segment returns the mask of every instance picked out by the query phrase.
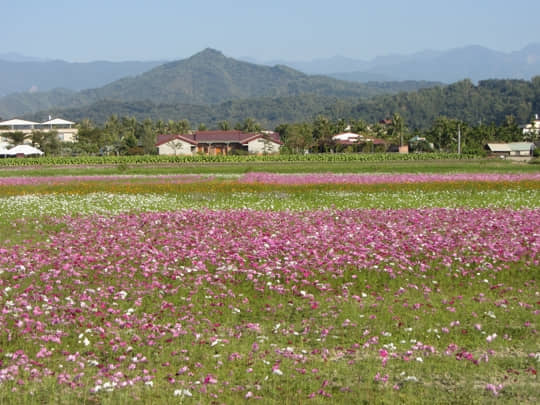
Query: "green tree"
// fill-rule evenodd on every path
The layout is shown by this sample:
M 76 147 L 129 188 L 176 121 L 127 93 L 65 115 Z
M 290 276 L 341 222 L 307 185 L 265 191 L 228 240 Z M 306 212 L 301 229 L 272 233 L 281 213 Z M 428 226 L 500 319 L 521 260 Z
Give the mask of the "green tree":
M 394 113 L 392 117 L 392 121 L 389 130 L 390 134 L 395 142 L 399 141 L 399 145 L 402 146 L 404 145 L 404 139 L 403 139 L 405 128 L 404 120 L 399 113 Z
M 133 154 L 137 154 L 141 153 L 137 151 L 138 142 L 134 134 L 130 132 L 127 132 L 125 136 L 122 139 L 121 144 L 119 149 L 120 153 L 132 155 Z
M 351 130 L 351 132 L 360 134 L 364 134 L 367 132 L 368 128 L 367 122 L 361 119 L 357 119 L 359 120 L 352 120 L 350 124 Z
M 323 116 L 317 116 L 313 123 L 313 139 L 317 146 L 318 152 L 327 152 L 335 150 L 336 143 L 332 138 L 334 134 L 333 131 L 333 126 L 327 118 Z
M 515 142 L 521 140 L 523 134 L 516 121 L 515 117 L 512 115 L 508 115 L 503 123 L 499 129 L 497 139 L 506 142 Z
M 304 153 L 309 151 L 315 144 L 313 137 L 313 129 L 311 125 L 307 123 L 302 123 L 298 124 L 293 124 L 289 125 L 285 128 L 284 135 L 284 142 L 288 150 L 289 150 L 295 153 Z
M 431 128 L 427 131 L 426 136 L 429 142 L 433 143 L 436 149 L 440 151 L 451 152 L 457 152 L 457 140 L 458 124 L 463 131 L 465 127 L 465 124 L 456 119 L 451 119 L 441 116 L 434 121 Z
M 334 123 L 334 127 L 333 130 L 334 134 L 343 133 L 345 130 L 347 126 L 347 125 L 346 121 L 342 118 L 340 118 Z
M 42 151 L 47 155 L 57 155 L 61 153 L 62 144 L 58 137 L 57 131 L 32 131 L 31 137 L 30 137 L 32 145 Z
M 114 114 L 109 117 L 105 123 L 104 128 L 104 136 L 102 148 L 105 153 L 109 153 L 110 152 L 118 154 L 121 145 L 122 131 L 122 127 L 117 115 Z
M 3 137 L 8 139 L 8 142 L 14 146 L 19 145 L 24 143 L 26 139 L 28 139 L 29 135 L 20 131 L 15 131 L 13 132 L 9 132 L 2 134 Z
M 96 154 L 106 146 L 108 138 L 103 129 L 94 126 L 94 125 L 90 120 L 86 119 L 81 121 L 78 125 L 78 131 L 75 139 L 77 148 L 84 153 L 91 154 Z
M 169 127 L 167 129 L 169 133 L 180 134 L 185 134 L 189 132 L 191 128 L 191 126 L 188 120 L 184 119 L 176 122 L 170 119 L 167 127 Z
M 156 130 L 158 134 L 165 134 L 167 128 L 164 122 L 161 119 L 157 121 L 156 126 Z
M 142 125 L 142 130 L 140 139 L 143 150 L 145 154 L 154 154 L 156 149 L 156 142 L 157 138 L 155 130 L 153 128 L 152 122 L 150 119 L 146 119 Z
M 261 131 L 262 129 L 261 125 L 254 119 L 252 118 L 247 118 L 242 122 L 240 122 L 235 125 L 235 129 L 247 133 L 256 133 Z
M 220 130 L 227 131 L 231 129 L 231 126 L 229 122 L 225 120 L 226 121 L 223 121 L 219 122 L 218 126 Z

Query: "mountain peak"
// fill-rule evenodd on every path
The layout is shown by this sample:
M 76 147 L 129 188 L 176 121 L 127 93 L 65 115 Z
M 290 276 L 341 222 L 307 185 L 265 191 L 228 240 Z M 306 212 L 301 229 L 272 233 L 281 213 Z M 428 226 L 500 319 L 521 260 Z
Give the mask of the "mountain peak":
M 197 58 L 208 58 L 225 57 L 225 56 L 221 51 L 211 48 L 205 48 L 205 49 L 197 53 L 190 57 L 190 59 Z

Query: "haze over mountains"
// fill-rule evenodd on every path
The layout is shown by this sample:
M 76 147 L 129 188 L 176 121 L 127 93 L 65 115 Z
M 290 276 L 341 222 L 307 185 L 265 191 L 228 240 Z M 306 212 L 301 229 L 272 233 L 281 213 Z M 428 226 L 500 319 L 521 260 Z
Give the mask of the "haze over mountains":
M 363 82 L 376 81 L 386 81 L 421 80 L 449 83 L 468 78 L 474 82 L 492 78 L 505 78 L 528 79 L 540 73 L 540 43 L 533 43 L 517 51 L 506 53 L 479 46 L 470 46 L 442 51 L 423 51 L 408 55 L 383 55 L 370 60 L 364 60 L 340 56 L 307 61 L 276 60 L 262 62 L 247 57 L 240 60 L 269 66 L 284 65 L 310 75 L 324 75 L 343 80 Z M 146 61 L 116 62 L 98 61 L 83 63 L 73 63 L 60 60 L 50 60 L 31 57 L 12 52 L 0 54 L 0 97 L 15 92 L 41 92 L 59 88 L 78 91 L 84 89 L 97 88 L 122 78 L 139 75 L 164 63 L 164 61 Z
M 344 98 L 368 98 L 376 95 L 415 90 L 436 85 L 438 83 L 420 82 L 376 83 L 351 83 L 324 76 L 311 76 L 281 65 L 271 67 L 240 61 L 224 56 L 221 52 L 211 49 L 206 49 L 189 58 L 160 65 L 137 76 L 119 79 L 102 87 L 75 92 L 68 90 L 56 89 L 48 92 L 24 93 L 11 94 L 0 99 L 0 116 L 13 116 L 27 114 L 55 107 L 71 108 L 87 105 L 102 100 L 111 100 L 127 102 L 148 101 L 158 104 L 166 104 L 179 103 L 201 105 L 221 103 L 226 101 L 265 97 L 284 97 L 311 94 Z
M 85 63 L 71 63 L 59 60 L 50 61 L 44 60 L 28 60 L 32 58 L 20 56 L 16 54 L 2 54 L 0 58 L 0 96 L 16 92 L 29 92 L 46 91 L 58 88 L 77 90 L 103 86 L 105 84 L 127 76 L 137 75 L 163 63 L 158 61 L 144 62 L 114 62 L 100 61 Z M 2 57 L 9 59 L 3 61 Z
M 450 83 L 467 78 L 475 82 L 480 80 L 497 78 L 528 79 L 540 73 L 540 43 L 533 43 L 517 51 L 506 53 L 474 45 L 442 51 L 435 51 L 429 50 L 407 55 L 392 55 L 380 56 L 368 61 L 339 56 L 309 61 L 272 60 L 264 63 L 269 65 L 280 64 L 286 65 L 309 74 L 325 74 L 339 79 L 364 82 L 373 81 L 422 80 Z
M 0 118 L 10 118 L 16 116 L 42 120 L 50 114 L 77 121 L 88 117 L 101 124 L 112 114 L 135 116 L 140 119 L 183 119 L 213 125 L 222 120 L 236 121 L 251 117 L 258 119 L 270 128 L 280 123 L 305 120 L 320 114 L 338 118 L 346 116 L 377 120 L 399 112 L 416 127 L 424 126 L 439 115 L 459 117 L 473 124 L 485 119 L 499 122 L 509 113 L 524 122 L 540 107 L 540 76 L 530 82 L 523 80 L 484 80 L 490 77 L 518 77 L 528 80 L 535 75 L 540 75 L 540 45 L 532 45 L 519 52 L 503 54 L 476 47 L 468 47 L 446 52 L 428 51 L 408 56 L 391 56 L 376 58 L 377 68 L 346 58 L 332 58 L 297 67 L 310 71 L 329 71 L 339 68 L 363 67 L 368 70 L 330 74 L 336 77 L 359 81 L 344 81 L 324 75 L 310 75 L 284 65 L 267 66 L 233 59 L 213 49 L 206 49 L 186 59 L 166 63 L 144 62 L 70 64 L 62 61 L 27 61 L 2 63 L 31 66 L 52 81 L 58 70 L 64 77 L 62 87 L 81 86 L 82 80 L 103 80 L 104 74 L 120 74 L 132 68 L 130 75 L 93 88 L 78 91 L 59 87 L 49 91 L 27 91 L 10 94 L 0 98 Z M 449 87 L 438 81 L 379 81 L 359 82 L 365 79 L 387 79 L 399 74 L 403 78 L 413 75 L 442 78 L 445 71 L 452 71 L 460 80 Z M 477 78 L 482 80 L 477 87 L 463 77 Z M 3 84 L 11 82 L 8 74 L 0 73 Z M 21 59 L 20 55 L 10 55 L 12 59 Z M 148 71 L 142 63 L 150 63 Z M 32 80 L 40 77 L 37 73 Z

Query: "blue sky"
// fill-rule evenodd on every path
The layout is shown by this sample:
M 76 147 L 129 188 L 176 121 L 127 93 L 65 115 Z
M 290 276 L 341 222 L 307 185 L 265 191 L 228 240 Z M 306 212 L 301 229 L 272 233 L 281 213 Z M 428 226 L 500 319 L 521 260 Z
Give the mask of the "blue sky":
M 2 6 L 2 21 L 0 25 L 0 53 L 15 52 L 25 55 L 73 61 L 108 60 L 168 60 L 185 58 L 207 47 L 215 48 L 232 57 L 249 57 L 262 61 L 278 59 L 303 60 L 341 55 L 357 59 L 370 59 L 376 56 L 397 53 L 411 53 L 427 49 L 442 50 L 474 44 L 502 51 L 518 50 L 532 42 L 540 42 L 540 0 L 465 0 L 442 1 L 436 0 L 382 1 L 338 0 L 329 1 L 311 0 L 222 0 L 175 1 L 171 0 L 4 0 Z

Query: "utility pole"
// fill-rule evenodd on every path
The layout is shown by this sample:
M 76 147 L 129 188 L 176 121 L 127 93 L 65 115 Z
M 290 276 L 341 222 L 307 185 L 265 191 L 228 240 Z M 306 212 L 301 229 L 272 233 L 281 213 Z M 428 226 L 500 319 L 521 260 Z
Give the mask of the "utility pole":
M 462 154 L 461 153 L 461 137 L 460 126 L 458 123 L 458 155 Z

